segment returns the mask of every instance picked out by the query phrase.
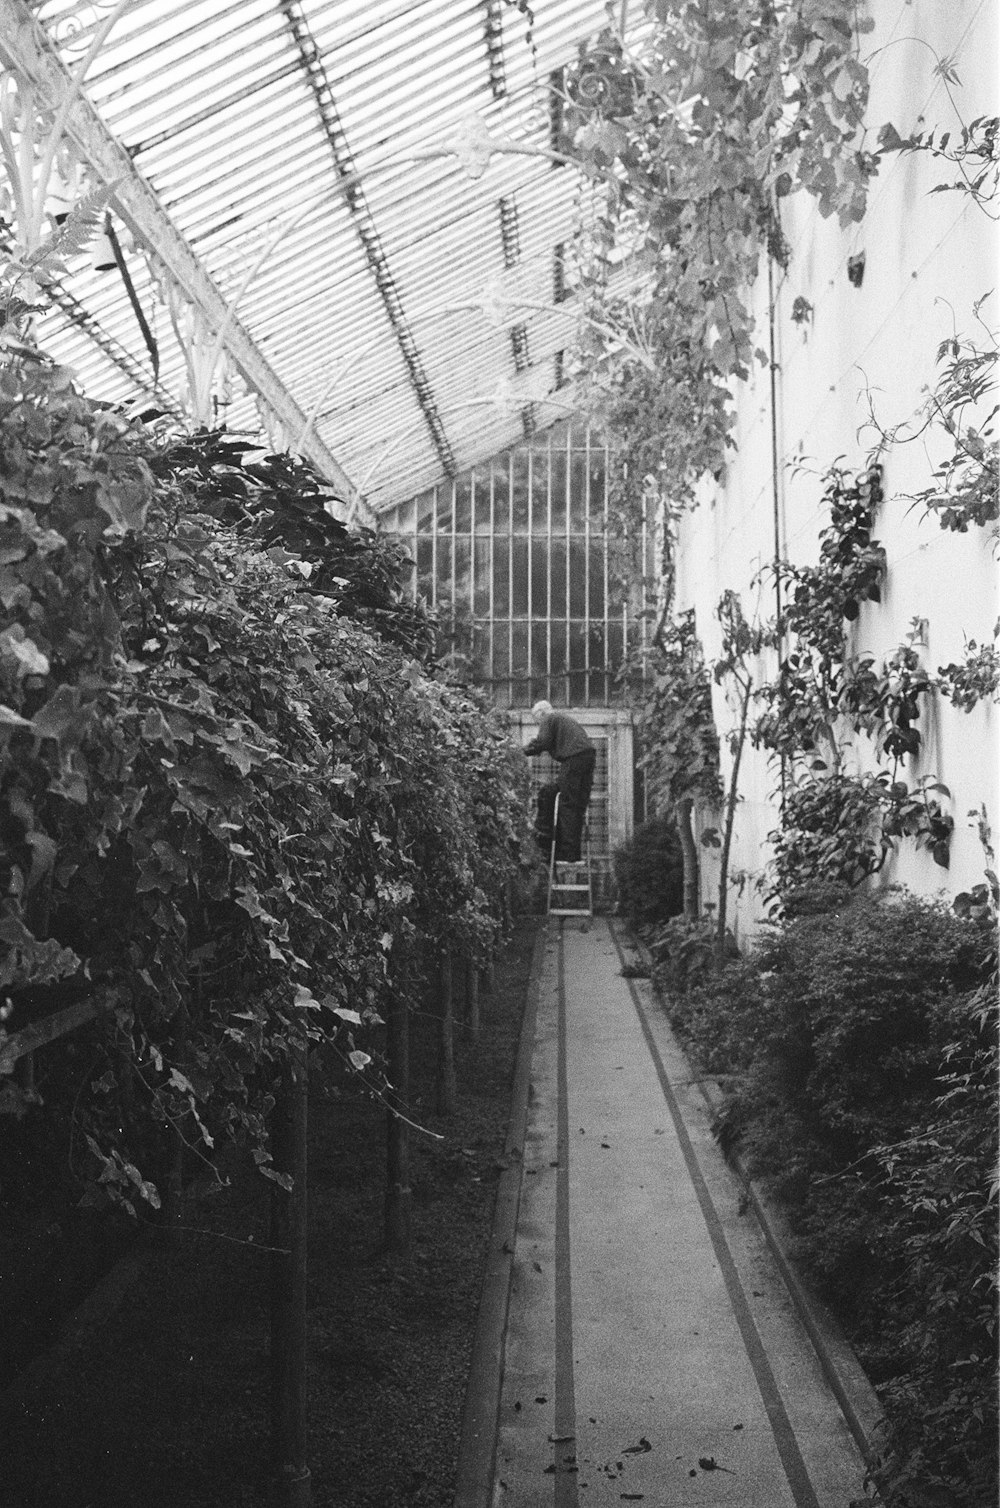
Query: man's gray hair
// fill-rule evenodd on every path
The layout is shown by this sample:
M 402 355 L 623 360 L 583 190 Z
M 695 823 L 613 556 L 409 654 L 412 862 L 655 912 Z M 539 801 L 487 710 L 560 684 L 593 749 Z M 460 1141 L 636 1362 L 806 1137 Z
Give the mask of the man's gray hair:
M 552 704 L 547 700 L 542 699 L 536 702 L 531 709 L 531 716 L 537 718 L 551 714 L 554 710 Z

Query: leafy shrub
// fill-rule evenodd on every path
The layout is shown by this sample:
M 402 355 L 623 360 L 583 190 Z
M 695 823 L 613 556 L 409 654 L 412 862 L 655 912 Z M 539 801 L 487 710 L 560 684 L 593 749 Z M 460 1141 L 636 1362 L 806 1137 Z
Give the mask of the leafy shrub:
M 185 448 L 84 400 L 62 370 L 26 353 L 0 373 L 0 593 L 8 619 L 0 638 L 0 992 L 12 998 L 11 1031 L 84 992 L 99 1003 L 94 1070 L 77 1096 L 78 1147 L 91 1150 L 77 1170 L 91 1197 L 159 1198 L 138 1170 L 148 1129 L 170 1123 L 201 1156 L 222 1136 L 248 1140 L 268 1173 L 267 1122 L 276 1070 L 301 1032 L 357 1072 L 371 1065 L 371 1037 L 393 996 L 409 997 L 414 933 L 432 950 L 462 947 L 483 958 L 495 937 L 526 830 L 523 765 L 502 723 L 473 697 L 434 678 L 421 654 L 433 637 L 394 596 L 395 560 L 372 536 L 356 541 L 326 516 L 299 463 L 246 467 L 207 436 Z M 24 1113 L 25 1096 L 7 1079 L 0 1108 Z
M 983 933 L 940 905 L 901 894 L 862 898 L 836 912 L 801 917 L 767 937 L 756 957 L 765 986 L 761 1007 L 765 1035 L 753 1085 L 800 1123 L 807 1138 L 820 1140 L 832 1167 L 852 1162 L 878 1143 L 905 1134 L 915 1105 L 925 1102 L 935 1083 L 945 1042 L 939 1018 L 948 1001 L 980 984 L 985 966 Z
M 710 917 L 705 916 L 692 920 L 678 914 L 651 931 L 649 945 L 654 961 L 653 976 L 658 988 L 676 997 L 685 997 L 719 967 L 739 957 L 733 934 L 727 930 L 725 934 L 724 949 L 720 958 L 717 922 Z
M 782 918 L 787 921 L 806 916 L 817 916 L 836 911 L 849 904 L 852 898 L 852 888 L 847 884 L 837 879 L 817 879 L 789 889 L 782 895 Z
M 675 822 L 672 817 L 656 816 L 637 826 L 633 834 L 614 854 L 614 868 L 621 914 L 635 927 L 645 928 L 679 914 L 683 908 L 683 859 Z
M 767 1180 L 788 1211 L 803 1265 L 833 1302 L 883 1399 L 888 1423 L 875 1475 L 888 1503 L 901 1508 L 952 1502 L 982 1508 L 996 1501 L 995 1381 L 997 1259 L 995 933 L 991 922 L 900 893 L 846 898 L 841 886 L 800 891 L 798 914 L 775 926 L 754 957 L 705 977 L 668 1003 L 672 1018 L 701 1067 L 737 1079 L 723 1119 L 723 1136 L 740 1138 L 752 1170 Z
M 875 1252 L 882 1270 L 905 1275 L 896 1287 L 884 1286 L 883 1302 L 891 1307 L 899 1356 L 881 1390 L 893 1429 L 875 1471 L 880 1487 L 894 1499 L 919 1505 L 929 1493 L 985 1508 L 997 1502 L 996 1363 L 997 1336 L 998 1212 L 996 1109 L 1000 1064 L 994 984 L 956 1001 L 948 1014 L 949 1043 L 928 1122 L 904 1140 L 871 1151 L 878 1170 L 875 1190 L 882 1215 Z
M 664 958 L 654 967 L 653 978 L 660 989 L 670 991 L 670 1020 L 701 1069 L 724 1080 L 747 1072 L 753 1064 L 761 1013 L 762 985 L 753 959 L 729 959 L 720 969 L 714 966 L 714 937 L 703 928 L 704 951 L 696 963 L 686 962 L 682 944 L 675 962 Z M 685 987 L 670 990 L 665 981 L 679 976 L 688 981 Z

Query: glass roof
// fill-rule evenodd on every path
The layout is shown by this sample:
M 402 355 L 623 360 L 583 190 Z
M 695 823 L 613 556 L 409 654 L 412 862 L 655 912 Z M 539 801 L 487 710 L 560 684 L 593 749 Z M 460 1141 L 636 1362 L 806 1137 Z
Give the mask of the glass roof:
M 91 254 L 74 259 L 54 310 L 38 324 L 41 345 L 73 368 L 88 396 L 113 401 L 177 399 L 210 370 L 214 340 L 223 324 L 230 377 L 215 379 L 213 416 L 237 430 L 259 430 L 263 414 L 273 443 L 302 449 L 345 490 L 379 510 L 493 454 L 568 412 L 560 353 L 573 344 L 576 316 L 559 291 L 557 268 L 585 185 L 576 170 L 552 159 L 552 78 L 607 21 L 603 0 L 534 0 L 530 9 L 507 0 L 214 0 L 122 0 L 118 5 L 0 0 L 0 62 L 52 99 L 105 32 L 80 85 L 94 111 L 69 115 L 76 155 L 90 160 L 89 180 L 115 176 L 114 219 L 130 279 L 158 349 L 159 381 L 119 270 L 93 271 Z M 106 138 L 128 154 L 109 157 Z

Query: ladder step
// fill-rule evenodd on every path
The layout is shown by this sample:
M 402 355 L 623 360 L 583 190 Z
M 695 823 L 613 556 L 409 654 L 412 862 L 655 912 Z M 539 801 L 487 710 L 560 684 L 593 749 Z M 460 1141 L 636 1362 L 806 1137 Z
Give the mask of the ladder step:
M 553 814 L 554 828 L 549 863 L 547 910 L 550 915 L 561 917 L 574 917 L 588 919 L 593 917 L 593 892 L 589 843 L 589 829 L 584 835 L 584 853 L 578 861 L 557 860 L 555 856 L 556 834 L 558 827 L 559 797 L 557 797 Z M 572 904 L 571 897 L 579 897 L 582 902 L 578 905 Z M 560 873 L 571 875 L 572 879 L 560 879 Z M 553 905 L 554 900 L 564 901 L 563 905 Z

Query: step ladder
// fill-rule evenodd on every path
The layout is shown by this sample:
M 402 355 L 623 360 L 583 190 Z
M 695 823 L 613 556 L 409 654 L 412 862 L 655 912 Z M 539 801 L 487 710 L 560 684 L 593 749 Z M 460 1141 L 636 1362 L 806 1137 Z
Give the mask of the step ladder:
M 593 896 L 589 825 L 585 820 L 581 846 L 582 860 L 578 863 L 567 863 L 556 860 L 559 807 L 560 796 L 556 796 L 553 815 L 553 833 L 550 849 L 547 904 L 547 914 L 551 916 L 593 918 Z M 586 878 L 581 882 L 581 870 Z

